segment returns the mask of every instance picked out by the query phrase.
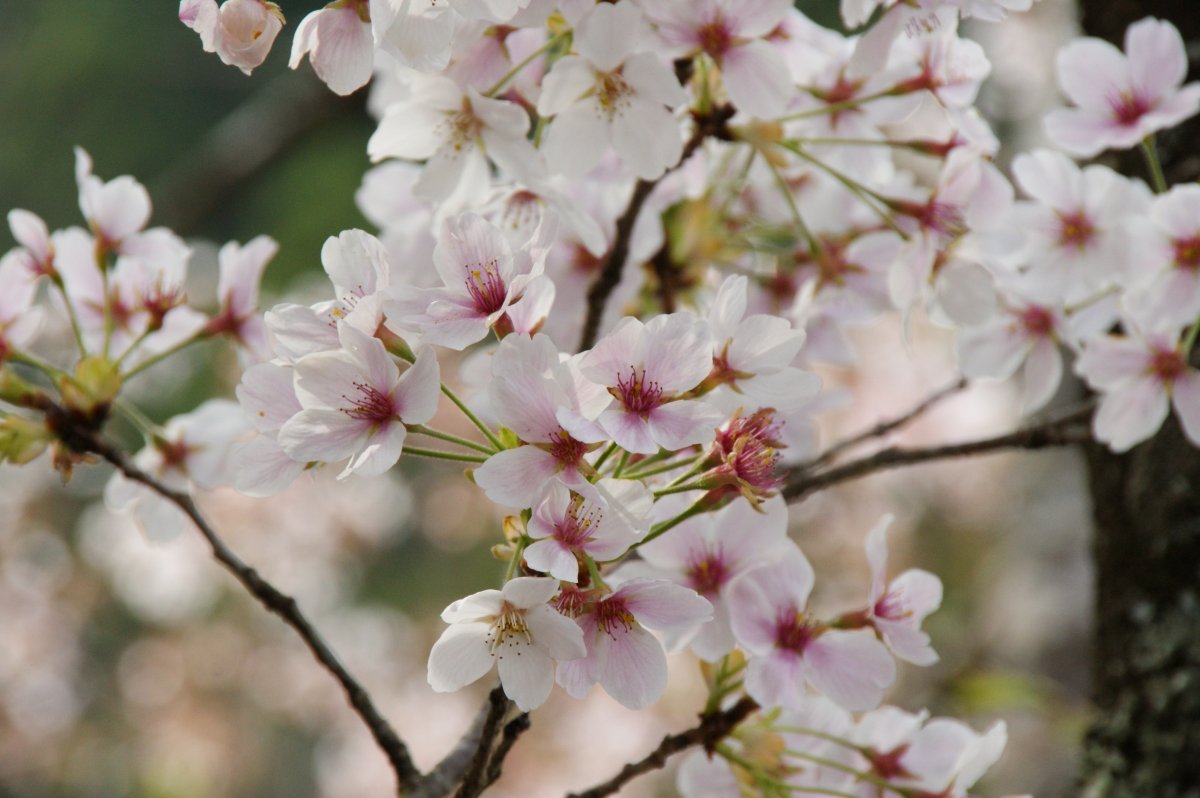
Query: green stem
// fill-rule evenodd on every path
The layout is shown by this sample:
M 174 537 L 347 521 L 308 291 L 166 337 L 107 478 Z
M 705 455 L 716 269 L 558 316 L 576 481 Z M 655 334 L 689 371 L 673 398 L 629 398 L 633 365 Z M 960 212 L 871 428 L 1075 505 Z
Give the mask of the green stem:
M 593 467 L 598 473 L 604 464 L 618 448 L 617 444 L 613 442 L 605 449 L 594 464 Z
M 1162 194 L 1169 190 L 1157 151 L 1152 133 L 1141 141 L 1141 148 L 1151 174 L 1153 186 L 1157 194 Z
M 790 188 L 777 166 L 768 158 L 763 158 L 772 174 L 776 183 L 788 206 L 795 223 L 807 243 L 811 254 L 814 260 L 820 262 L 821 246 L 804 220 Z
M 1190 354 L 1196 342 L 1198 334 L 1200 334 L 1200 319 L 1198 319 L 1187 331 L 1183 344 L 1183 354 L 1186 359 Z
M 461 462 L 484 463 L 488 459 L 480 456 L 459 453 L 405 446 L 402 451 L 402 455 L 409 455 L 434 459 L 441 459 Z
M 79 349 L 81 356 L 86 357 L 88 353 L 85 345 L 77 315 L 73 304 L 70 300 L 63 284 L 62 285 L 61 276 L 56 275 L 51 283 L 58 289 L 68 316 L 69 323 L 75 340 Z
M 698 457 L 694 459 L 693 466 L 685 472 L 677 476 L 664 487 L 671 488 L 701 473 L 706 469 L 706 465 L 708 458 L 708 452 L 702 452 Z
M 778 118 L 776 121 L 783 122 L 823 115 L 837 113 L 844 110 L 850 110 L 868 102 L 892 96 L 891 89 L 862 97 L 852 98 Z
M 621 475 L 628 462 L 630 455 L 629 451 L 623 451 L 615 466 L 612 476 L 614 478 L 619 478 Z
M 421 425 L 411 425 L 407 427 L 411 432 L 451 443 L 489 455 L 494 454 L 495 450 L 473 441 L 445 432 Z
M 112 403 L 112 407 L 116 412 L 127 420 L 135 427 L 148 439 L 161 438 L 162 434 L 162 429 L 133 404 L 119 398 L 115 398 Z
M 168 358 L 173 356 L 188 347 L 208 337 L 204 332 L 200 331 L 172 346 L 162 351 L 148 357 L 122 375 L 122 381 L 127 380 Z
M 831 788 L 814 785 L 796 785 L 785 782 L 768 775 L 760 766 L 744 758 L 732 750 L 728 745 L 718 744 L 715 749 L 723 758 L 747 771 L 754 778 L 756 782 L 765 786 L 791 793 L 802 793 L 833 796 L 840 798 L 859 798 L 856 794 Z
M 867 749 L 835 735 L 812 728 L 790 725 L 771 725 L 768 730 L 788 734 L 797 734 L 815 737 L 844 747 L 863 755 L 867 755 Z
M 505 448 L 494 434 L 466 405 L 448 386 L 442 383 L 441 390 L 471 422 L 489 441 L 497 452 Z
M 667 520 L 654 525 L 644 539 L 632 545 L 629 550 L 631 551 L 655 539 L 679 524 L 699 514 L 705 512 L 709 507 L 701 500 L 694 503 L 677 515 Z
M 693 462 L 695 458 L 690 457 L 675 460 L 667 463 L 650 468 L 640 469 L 637 467 L 648 461 L 644 461 L 635 465 L 635 467 L 628 472 L 624 473 L 623 478 L 630 479 L 641 479 L 652 476 L 671 471 Z
M 595 560 L 589 555 L 585 555 L 585 563 L 593 585 L 597 587 L 608 589 L 608 586 L 601 576 L 599 567 Z
M 886 209 L 888 200 L 882 195 L 809 154 L 794 142 L 782 141 L 778 145 L 820 169 L 840 183 L 856 196 L 881 219 L 883 223 L 907 241 L 909 237 L 907 233 L 900 228 Z M 876 203 L 881 203 L 884 207 L 880 208 Z
M 653 495 L 656 499 L 668 495 L 698 490 L 707 490 L 708 486 L 703 485 L 699 483 L 691 482 L 683 484 L 667 487 L 653 491 Z
M 512 557 L 506 569 L 504 580 L 505 584 L 513 579 L 523 557 L 523 552 L 526 545 L 527 537 L 523 534 L 517 541 Z
M 802 759 L 811 763 L 853 775 L 860 780 L 866 781 L 882 789 L 899 792 L 892 784 L 875 774 L 868 771 L 863 771 L 835 760 L 795 749 L 784 749 L 784 755 L 795 758 Z
M 492 97 L 499 91 L 514 77 L 537 57 L 545 53 L 562 41 L 572 35 L 572 31 L 566 31 L 551 38 L 543 45 L 514 66 L 495 83 L 484 92 L 484 96 Z

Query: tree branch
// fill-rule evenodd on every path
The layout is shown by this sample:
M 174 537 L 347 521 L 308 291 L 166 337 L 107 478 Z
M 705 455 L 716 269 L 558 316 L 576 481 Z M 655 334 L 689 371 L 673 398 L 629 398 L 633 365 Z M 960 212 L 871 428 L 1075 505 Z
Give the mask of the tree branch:
M 748 716 L 758 708 L 758 704 L 748 697 L 744 697 L 728 709 L 701 716 L 700 724 L 683 732 L 665 737 L 656 749 L 641 760 L 626 765 L 611 779 L 582 792 L 569 794 L 568 798 L 601 798 L 616 792 L 627 783 L 638 776 L 664 767 L 669 757 L 697 745 L 703 745 L 708 751 L 729 734 Z
M 329 645 L 301 611 L 295 599 L 279 590 L 243 561 L 223 540 L 202 515 L 190 495 L 169 488 L 133 464 L 125 453 L 111 444 L 73 414 L 47 399 L 35 405 L 46 414 L 47 422 L 66 446 L 80 453 L 94 453 L 114 466 L 126 477 L 151 489 L 184 512 L 208 542 L 214 557 L 264 607 L 277 615 L 299 635 L 318 661 L 342 686 L 350 704 L 366 725 L 387 757 L 396 775 L 401 792 L 409 792 L 420 782 L 421 775 L 402 740 L 376 707 L 366 689 L 347 671 Z
M 909 448 L 889 447 L 864 457 L 813 474 L 813 464 L 800 465 L 790 470 L 781 494 L 790 501 L 797 501 L 813 493 L 839 483 L 852 480 L 878 471 L 942 459 L 970 456 L 1008 449 L 1020 449 L 1033 450 L 1082 442 L 1090 439 L 1090 432 L 1086 425 L 1093 409 L 1090 403 L 1064 416 L 1042 422 L 999 436 L 961 443 L 923 448 Z
M 633 230 L 642 206 L 662 179 L 685 163 L 708 136 L 726 139 L 732 138 L 724 126 L 736 111 L 730 106 L 721 106 L 704 116 L 695 116 L 695 130 L 684 147 L 679 161 L 654 180 L 638 180 L 625 210 L 617 221 L 613 242 L 599 274 L 587 292 L 587 309 L 578 350 L 582 351 L 592 347 L 598 336 L 600 322 L 609 297 L 620 281 L 621 275 L 628 256 Z
M 844 451 L 871 440 L 882 437 L 914 421 L 944 399 L 964 389 L 969 383 L 964 377 L 937 391 L 927 397 L 907 412 L 895 418 L 880 422 L 870 428 L 834 444 L 811 463 L 805 464 L 805 468 L 811 468 L 829 463 Z

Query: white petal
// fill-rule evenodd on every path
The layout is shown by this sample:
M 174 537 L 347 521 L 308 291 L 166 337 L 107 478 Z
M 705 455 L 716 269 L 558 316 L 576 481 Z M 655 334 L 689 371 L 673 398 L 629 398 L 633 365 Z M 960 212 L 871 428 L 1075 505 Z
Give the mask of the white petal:
M 489 623 L 460 623 L 448 627 L 431 649 L 428 664 L 427 680 L 430 685 L 436 692 L 453 692 L 479 679 L 491 669 L 493 660 L 486 641 L 490 628 Z

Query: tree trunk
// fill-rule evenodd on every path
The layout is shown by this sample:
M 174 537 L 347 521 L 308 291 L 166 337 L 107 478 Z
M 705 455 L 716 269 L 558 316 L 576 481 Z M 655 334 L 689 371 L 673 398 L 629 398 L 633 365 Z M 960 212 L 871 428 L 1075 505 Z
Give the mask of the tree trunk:
M 1097 713 L 1086 737 L 1082 761 L 1081 796 L 1093 798 L 1200 798 L 1200 451 L 1186 440 L 1173 417 L 1153 439 L 1120 457 L 1097 445 L 1088 445 L 1086 455 L 1095 518 L 1096 612 L 1093 695 Z M 1180 29 L 1192 57 L 1189 79 L 1196 80 L 1200 45 L 1200 9 L 1193 0 L 1079 0 L 1086 34 L 1104 38 L 1121 47 L 1126 26 L 1148 15 L 1170 20 Z M 1194 180 L 1200 175 L 1200 123 L 1195 119 L 1159 138 L 1159 149 L 1170 184 Z M 1125 154 L 1116 164 L 1125 174 L 1147 175 L 1137 151 Z

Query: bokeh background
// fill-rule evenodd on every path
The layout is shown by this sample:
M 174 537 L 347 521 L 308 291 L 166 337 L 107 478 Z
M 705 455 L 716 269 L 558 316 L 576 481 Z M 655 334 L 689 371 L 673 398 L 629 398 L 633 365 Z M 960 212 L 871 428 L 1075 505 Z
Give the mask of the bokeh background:
M 23 468 L 0 466 L 0 797 L 370 796 L 391 794 L 391 775 L 335 684 L 287 629 L 237 590 L 194 535 L 152 544 L 128 518 L 110 514 L 97 499 L 109 474 L 100 467 L 83 468 L 64 486 L 43 459 Z M 87 148 L 101 177 L 135 174 L 156 199 L 153 223 L 169 225 L 195 245 L 191 295 L 212 296 L 217 244 L 267 233 L 282 244 L 264 279 L 265 307 L 285 295 L 320 295 L 320 244 L 345 227 L 370 227 L 355 204 L 372 127 L 365 94 L 336 99 L 305 68 L 287 71 L 290 26 L 252 79 L 202 52 L 196 35 L 178 22 L 174 0 L 0 0 L 0 206 L 33 209 L 54 229 L 79 223 L 72 146 Z M 1073 454 L 1060 452 L 935 465 L 879 476 L 807 500 L 792 510 L 793 534 L 818 568 L 818 603 L 833 613 L 863 601 L 867 575 L 861 539 L 884 511 L 894 512 L 893 569 L 919 565 L 943 577 L 947 602 L 928 624 L 943 661 L 931 669 L 904 668 L 889 702 L 961 717 L 979 727 L 1003 717 L 1011 728 L 1008 754 L 983 787 L 986 792 L 1057 794 L 1072 782 L 1074 751 L 1086 717 L 1090 591 L 1086 497 Z M 424 683 L 424 658 L 442 626 L 435 616 L 450 600 L 497 583 L 501 567 L 487 553 L 500 534 L 498 515 L 453 466 L 408 464 L 390 477 L 337 484 L 326 475 L 265 502 L 218 490 L 200 501 L 236 550 L 299 600 L 397 725 L 423 766 L 439 759 L 470 721 L 486 687 L 436 697 Z M 583 704 L 556 694 L 511 759 L 495 795 L 554 795 L 595 782 L 646 751 L 664 732 L 689 726 L 700 703 L 695 661 L 674 659 L 672 688 L 653 712 L 630 713 L 597 691 Z M 1073 9 L 1067 0 L 1042 0 L 1033 14 L 999 25 L 968 29 L 988 47 L 996 69 L 981 102 L 1010 151 L 1037 143 L 1037 118 L 1055 98 L 1049 63 L 1056 45 L 1073 33 Z M 934 330 L 920 330 L 906 350 L 894 325 L 863 332 L 861 370 L 823 375 L 854 398 L 822 423 L 826 441 L 896 414 L 954 378 L 947 340 Z M 164 420 L 213 396 L 231 396 L 238 374 L 233 352 L 214 344 L 144 376 L 133 397 L 153 419 Z M 1007 429 L 1015 415 L 1011 386 L 985 385 L 954 398 L 899 439 L 909 443 L 955 440 Z M 630 795 L 673 795 L 669 772 L 634 783 Z M 836 1 L 798 2 L 816 21 L 837 28 Z M 292 27 L 316 2 L 280 0 Z

